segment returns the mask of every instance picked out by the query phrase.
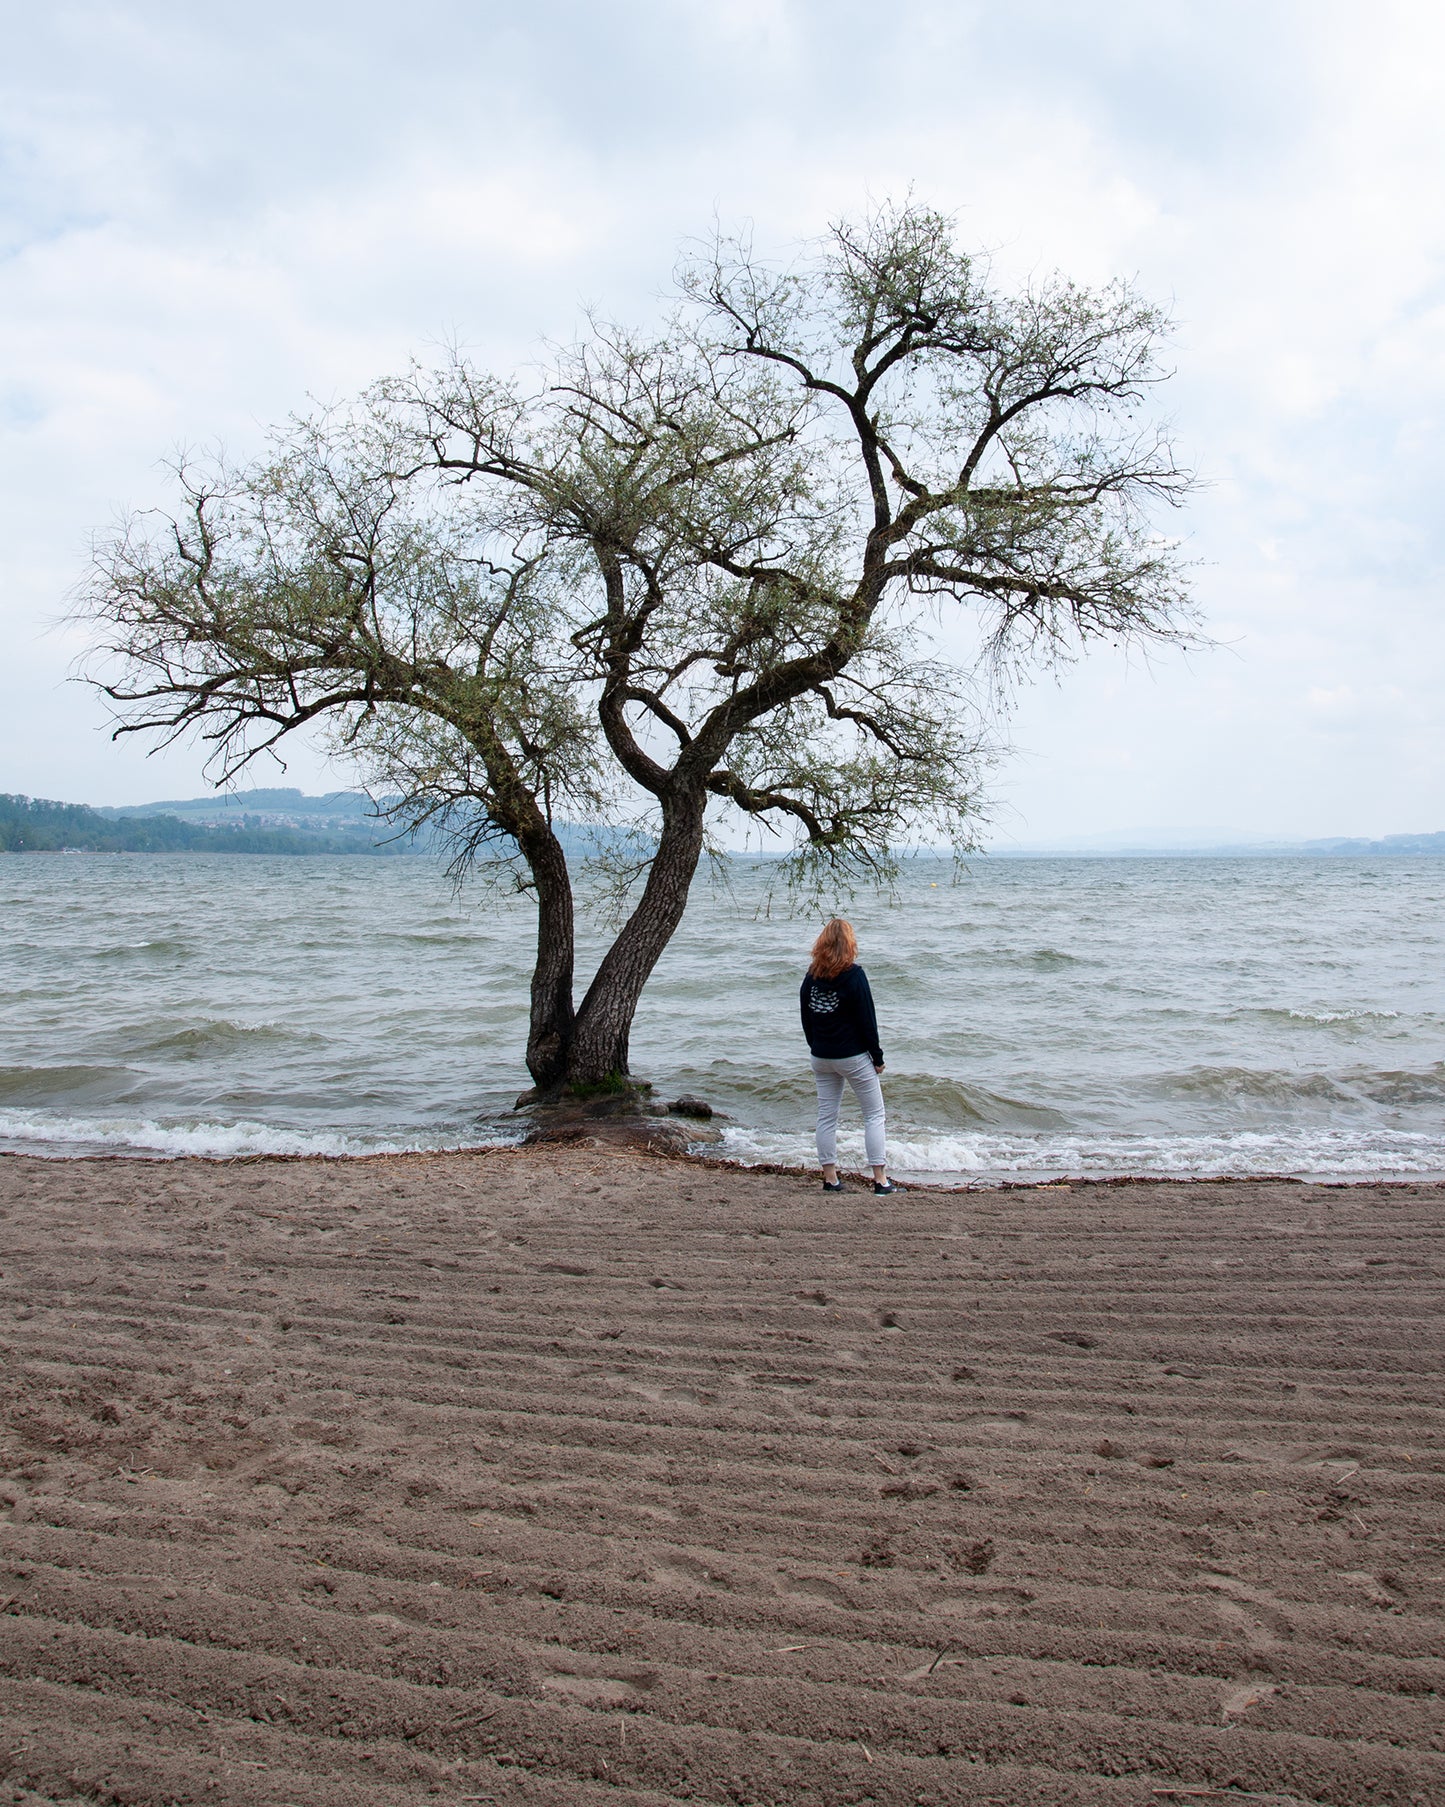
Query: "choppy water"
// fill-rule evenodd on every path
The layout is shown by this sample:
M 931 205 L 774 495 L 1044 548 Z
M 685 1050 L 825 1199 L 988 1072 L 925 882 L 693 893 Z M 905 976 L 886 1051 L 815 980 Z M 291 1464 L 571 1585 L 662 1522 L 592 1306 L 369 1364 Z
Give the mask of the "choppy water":
M 1131 1173 L 1445 1176 L 1445 860 L 979 860 L 957 884 L 944 862 L 914 862 L 894 899 L 860 898 L 851 908 L 880 1009 L 893 1165 L 903 1173 L 972 1178 Z M 459 901 L 428 862 L 175 856 L 0 857 L 0 1147 L 60 1154 L 107 1150 L 157 1153 L 350 1152 L 473 1144 L 516 1134 L 507 1107 L 527 1082 L 521 1062 L 532 925 L 526 904 L 478 892 Z M 814 925 L 767 906 L 761 872 L 743 869 L 731 894 L 700 882 L 686 922 L 648 989 L 633 1037 L 633 1066 L 665 1095 L 696 1090 L 729 1113 L 727 1148 L 742 1159 L 810 1160 L 811 1082 L 796 1021 L 796 986 Z M 861 1163 L 860 1136 L 843 1148 Z

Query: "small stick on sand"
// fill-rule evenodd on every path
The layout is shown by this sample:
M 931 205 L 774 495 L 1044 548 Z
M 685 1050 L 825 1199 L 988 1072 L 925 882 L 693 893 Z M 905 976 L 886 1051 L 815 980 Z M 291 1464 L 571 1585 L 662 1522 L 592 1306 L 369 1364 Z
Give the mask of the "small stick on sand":
M 1217 1789 L 1206 1786 L 1181 1786 L 1177 1787 L 1156 1787 L 1150 1791 L 1155 1797 L 1169 1799 L 1222 1799 L 1236 1801 L 1255 1801 L 1276 1804 L 1276 1807 L 1303 1807 L 1297 1796 L 1267 1792 L 1263 1793 L 1230 1789 Z
M 402 1734 L 404 1740 L 412 1741 L 427 1731 L 452 1731 L 483 1723 L 496 1716 L 501 1709 L 497 1708 L 489 1711 L 466 1710 L 444 1721 L 427 1721 Z

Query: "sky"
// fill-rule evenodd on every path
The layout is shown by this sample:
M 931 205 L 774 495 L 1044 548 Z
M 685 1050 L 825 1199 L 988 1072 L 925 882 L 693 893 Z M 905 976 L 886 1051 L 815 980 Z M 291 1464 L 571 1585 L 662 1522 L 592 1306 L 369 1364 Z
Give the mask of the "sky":
M 1445 443 L 1445 12 L 1424 0 L 1209 0 L 895 0 L 886 8 L 843 0 L 413 0 L 409 3 L 3 4 L 0 164 L 0 790 L 108 805 L 200 794 L 203 751 L 111 744 L 99 699 L 71 677 L 86 638 L 64 621 L 95 530 L 169 497 L 165 461 L 180 446 L 220 446 L 243 458 L 292 410 L 345 395 L 455 336 L 481 361 L 508 370 L 575 331 L 586 304 L 644 320 L 658 307 L 681 244 L 721 220 L 778 249 L 878 200 L 907 193 L 956 215 L 963 245 L 988 250 L 1001 284 L 1061 271 L 1089 285 L 1127 276 L 1177 318 L 1167 404 L 1181 449 L 1206 482 L 1179 520 L 1210 645 L 1185 655 L 1096 652 L 1020 692 L 995 790 L 992 837 L 1025 846 L 1154 829 L 1296 838 L 1445 829 L 1445 520 L 1439 503 Z M 349 774 L 301 746 L 254 781 L 338 789 Z

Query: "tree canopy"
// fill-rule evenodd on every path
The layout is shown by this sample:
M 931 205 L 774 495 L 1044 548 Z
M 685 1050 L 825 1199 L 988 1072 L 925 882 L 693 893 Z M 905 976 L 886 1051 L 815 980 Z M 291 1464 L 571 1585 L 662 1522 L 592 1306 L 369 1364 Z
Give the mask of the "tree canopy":
M 797 874 L 886 872 L 901 840 L 967 846 L 977 814 L 990 715 L 983 680 L 1070 656 L 1094 640 L 1170 641 L 1191 627 L 1184 572 L 1157 515 L 1190 487 L 1150 406 L 1167 319 L 1123 282 L 1092 293 L 1059 278 L 1007 295 L 955 244 L 949 220 L 911 203 L 841 224 L 786 265 L 759 259 L 745 241 L 719 240 L 683 263 L 673 304 L 654 331 L 599 320 L 528 378 L 489 375 L 459 353 L 377 384 L 355 403 L 293 420 L 250 465 L 183 463 L 174 515 L 137 517 L 99 546 L 87 603 L 102 631 L 97 677 L 124 733 L 205 737 L 220 781 L 313 722 L 398 801 L 399 820 L 443 826 L 463 863 L 490 847 L 514 861 L 539 910 L 527 1065 L 542 1090 L 628 1071 L 628 1033 L 644 983 L 679 922 L 709 831 L 738 818 L 774 834 Z M 574 883 L 556 827 L 567 821 L 630 826 L 641 834 L 632 906 L 578 1006 L 574 1001 Z

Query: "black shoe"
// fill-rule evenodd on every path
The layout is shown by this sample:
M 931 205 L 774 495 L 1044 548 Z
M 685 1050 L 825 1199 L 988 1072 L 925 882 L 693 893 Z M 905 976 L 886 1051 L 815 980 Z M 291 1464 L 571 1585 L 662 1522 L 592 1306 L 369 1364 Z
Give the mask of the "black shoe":
M 831 1183 L 823 1181 L 823 1190 L 827 1192 L 839 1193 L 844 1190 L 843 1182 L 841 1180 Z
M 873 1188 L 875 1195 L 888 1195 L 905 1191 L 903 1187 L 895 1182 L 880 1183 L 875 1181 Z

